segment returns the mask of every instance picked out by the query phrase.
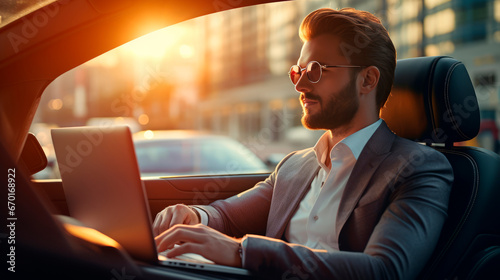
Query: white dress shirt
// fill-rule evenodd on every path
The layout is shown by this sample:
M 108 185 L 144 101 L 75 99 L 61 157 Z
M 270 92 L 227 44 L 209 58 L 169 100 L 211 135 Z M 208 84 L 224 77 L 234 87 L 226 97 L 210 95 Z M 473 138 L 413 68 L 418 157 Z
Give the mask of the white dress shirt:
M 380 125 L 382 121 L 380 118 L 378 121 L 350 135 L 339 142 L 329 152 L 327 147 L 332 147 L 331 142 L 330 131 L 323 134 L 314 147 L 314 151 L 316 155 L 318 164 L 320 167 L 318 172 L 311 184 L 310 189 L 301 202 L 296 212 L 292 217 L 285 230 L 285 236 L 288 241 L 292 243 L 301 244 L 314 249 L 324 249 L 328 251 L 338 250 L 338 241 L 335 234 L 335 227 L 339 205 L 344 190 L 353 168 L 361 152 L 369 139 Z M 329 154 L 331 161 L 331 168 L 327 167 L 326 160 Z
M 320 138 L 314 148 L 316 155 L 318 164 L 320 168 L 316 176 L 312 181 L 310 189 L 301 202 L 297 211 L 292 218 L 285 231 L 285 236 L 288 241 L 292 243 L 301 244 L 314 249 L 338 250 L 338 241 L 335 236 L 335 226 L 338 209 L 343 191 L 352 170 L 362 150 L 369 139 L 382 122 L 381 118 L 378 121 L 356 132 L 345 138 L 332 148 L 330 152 L 331 168 L 326 167 L 326 158 L 328 155 L 328 149 L 331 140 L 329 132 L 324 133 Z M 194 208 L 200 213 L 201 224 L 208 225 L 208 216 L 206 212 L 198 208 Z M 243 262 L 246 243 L 246 239 L 243 239 L 242 245 L 243 251 Z

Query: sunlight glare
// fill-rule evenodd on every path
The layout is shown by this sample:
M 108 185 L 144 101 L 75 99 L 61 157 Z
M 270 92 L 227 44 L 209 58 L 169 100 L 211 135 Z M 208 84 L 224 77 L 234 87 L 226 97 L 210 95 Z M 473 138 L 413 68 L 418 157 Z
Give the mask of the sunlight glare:
M 129 51 L 135 55 L 140 58 L 149 58 L 158 59 L 164 57 L 166 53 L 182 36 L 184 27 L 180 26 L 172 26 L 148 34 L 123 45 L 122 48 L 125 50 Z
M 138 122 L 142 125 L 147 125 L 149 122 L 149 116 L 146 114 L 141 114 L 138 118 Z
M 179 52 L 181 56 L 182 57 L 187 59 L 193 57 L 194 53 L 193 47 L 184 44 L 179 47 Z
M 425 5 L 427 9 L 432 9 L 447 2 L 447 0 L 425 0 Z
M 499 22 L 500 22 L 500 0 L 499 2 L 498 0 L 494 2 L 494 16 L 496 21 Z
M 58 98 L 50 100 L 48 105 L 51 110 L 57 111 L 61 109 L 62 109 L 63 105 L 63 101 L 61 99 Z
M 424 30 L 425 34 L 428 38 L 432 38 L 439 35 L 446 34 L 452 32 L 455 28 L 455 12 L 450 8 L 443 10 L 434 14 L 427 16 L 424 21 Z
M 154 135 L 154 132 L 151 130 L 146 130 L 148 131 L 144 132 L 144 138 L 149 139 L 153 139 Z

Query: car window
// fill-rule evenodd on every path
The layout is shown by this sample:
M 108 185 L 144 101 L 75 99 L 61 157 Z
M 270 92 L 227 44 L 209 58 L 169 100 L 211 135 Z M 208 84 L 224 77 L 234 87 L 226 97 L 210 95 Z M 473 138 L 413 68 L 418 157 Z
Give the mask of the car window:
M 136 154 L 140 170 L 143 176 L 158 176 L 191 175 L 234 174 L 249 173 L 261 173 L 269 171 L 268 167 L 252 152 L 247 148 L 237 142 L 227 138 L 217 138 L 211 139 L 192 139 L 176 140 L 166 139 L 163 141 L 141 141 L 135 143 Z
M 212 141 L 204 140 L 200 146 L 184 142 L 182 149 L 169 145 L 136 151 L 142 169 L 154 174 L 168 168 L 174 174 L 212 174 L 237 170 L 252 173 L 266 163 L 268 172 L 289 152 L 313 146 L 323 132 L 306 130 L 301 125 L 301 106 L 296 92 L 288 77 L 289 67 L 297 62 L 302 44 L 298 36 L 299 21 L 311 11 L 321 7 L 353 6 L 358 9 L 367 10 L 380 17 L 395 43 L 399 59 L 420 56 L 449 55 L 461 61 L 466 65 L 477 93 L 482 120 L 480 134 L 474 139 L 463 144 L 483 147 L 499 153 L 500 100 L 500 2 L 491 0 L 479 1 L 441 0 L 409 1 L 390 0 L 379 6 L 376 1 L 353 1 L 343 2 L 320 0 L 311 1 L 300 0 L 231 10 L 194 19 L 159 30 L 126 44 L 65 73 L 46 87 L 33 123 L 39 127 L 128 124 L 133 131 L 182 130 L 204 131 L 213 135 L 228 137 L 246 147 L 251 154 L 226 153 Z M 51 148 L 49 144 L 45 147 L 50 162 L 55 160 Z M 57 170 L 38 175 L 44 177 L 57 176 Z M 239 167 L 232 168 L 230 163 L 237 158 Z
M 180 142 L 175 141 L 174 143 L 163 143 L 160 145 L 153 145 L 145 143 L 145 145 L 136 145 L 136 154 L 139 165 L 142 172 L 155 173 L 165 173 L 165 175 L 178 174 L 185 174 L 193 171 L 194 169 L 195 158 L 193 157 L 194 152 L 191 146 Z
M 210 172 L 213 168 L 214 172 L 225 173 L 245 173 L 249 172 L 253 173 L 258 172 L 265 172 L 267 168 L 263 163 L 255 154 L 239 143 L 231 141 L 225 141 L 218 139 L 212 139 L 214 140 L 199 142 L 195 150 L 200 152 L 199 162 L 200 170 Z

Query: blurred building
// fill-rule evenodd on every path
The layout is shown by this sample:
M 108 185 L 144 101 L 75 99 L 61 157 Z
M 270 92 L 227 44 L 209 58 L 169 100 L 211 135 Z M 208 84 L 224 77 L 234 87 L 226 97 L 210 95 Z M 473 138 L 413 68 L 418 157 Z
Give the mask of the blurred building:
M 413 0 L 386 0 L 387 11 L 387 25 L 398 51 L 398 58 L 421 56 L 447 55 L 462 61 L 466 66 L 475 88 L 482 117 L 481 132 L 477 139 L 479 145 L 492 150 L 499 152 L 498 141 L 498 128 L 500 124 L 500 105 L 499 101 L 500 91 L 500 0 Z
M 40 122 L 48 122 L 63 125 L 83 124 L 91 117 L 135 117 L 144 129 L 201 129 L 228 135 L 243 142 L 264 158 L 268 150 L 285 151 L 313 145 L 321 132 L 308 131 L 300 124 L 301 108 L 297 93 L 288 77 L 289 67 L 297 62 L 302 44 L 298 36 L 298 29 L 302 20 L 309 12 L 322 7 L 334 8 L 351 6 L 374 13 L 388 29 L 397 49 L 399 59 L 420 56 L 448 55 L 463 61 L 468 69 L 477 93 L 484 123 L 477 141 L 482 146 L 498 151 L 498 129 L 500 122 L 499 84 L 500 70 L 500 0 L 338 0 L 334 1 L 318 0 L 299 0 L 234 10 L 193 20 L 161 30 L 153 41 L 145 41 L 131 48 L 119 48 L 68 72 L 53 82 L 43 95 L 36 118 Z
M 290 66 L 296 63 L 302 45 L 298 37 L 298 28 L 302 19 L 311 11 L 321 7 L 338 7 L 353 6 L 358 9 L 370 11 L 380 18 L 389 31 L 398 52 L 398 59 L 420 56 L 449 55 L 462 61 L 468 69 L 476 90 L 483 119 L 488 123 L 483 130 L 487 130 L 481 144 L 494 151 L 499 131 L 489 132 L 492 120 L 498 128 L 499 118 L 500 33 L 500 1 L 496 0 L 386 0 L 370 1 L 364 0 L 317 1 L 298 1 L 276 5 L 231 11 L 224 19 L 213 17 L 206 18 L 207 52 L 205 59 L 209 76 L 199 104 L 200 112 L 196 126 L 239 139 L 246 139 L 250 136 L 265 135 L 266 144 L 289 142 L 288 131 L 300 130 L 301 110 L 297 94 L 288 79 L 287 74 Z M 293 133 L 293 138 L 300 134 Z
M 201 94 L 202 98 L 199 103 L 199 112 L 197 128 L 225 134 L 244 142 L 260 155 L 265 154 L 265 150 L 274 144 L 273 151 L 281 148 L 284 152 L 297 147 L 293 142 L 287 140 L 287 133 L 299 130 L 305 134 L 301 139 L 294 137 L 302 145 L 308 146 L 316 141 L 318 133 L 308 132 L 302 128 L 300 121 L 301 111 L 298 96 L 288 77 L 288 69 L 297 62 L 302 44 L 298 36 L 298 28 L 302 19 L 311 11 L 324 5 L 326 1 L 296 1 L 248 8 L 228 12 L 223 19 L 219 16 L 206 18 L 206 42 L 207 52 L 205 61 L 207 68 L 206 86 Z

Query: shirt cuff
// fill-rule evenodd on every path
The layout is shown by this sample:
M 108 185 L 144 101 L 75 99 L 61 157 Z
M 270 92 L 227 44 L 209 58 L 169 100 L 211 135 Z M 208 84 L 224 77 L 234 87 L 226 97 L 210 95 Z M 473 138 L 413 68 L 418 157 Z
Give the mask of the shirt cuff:
M 208 225 L 208 215 L 205 211 L 201 209 L 196 207 L 191 207 L 199 213 L 200 217 L 200 223 L 204 225 Z
M 242 266 L 244 269 L 245 265 L 245 252 L 247 243 L 247 239 L 245 235 L 241 241 L 241 250 L 242 248 L 241 257 Z

